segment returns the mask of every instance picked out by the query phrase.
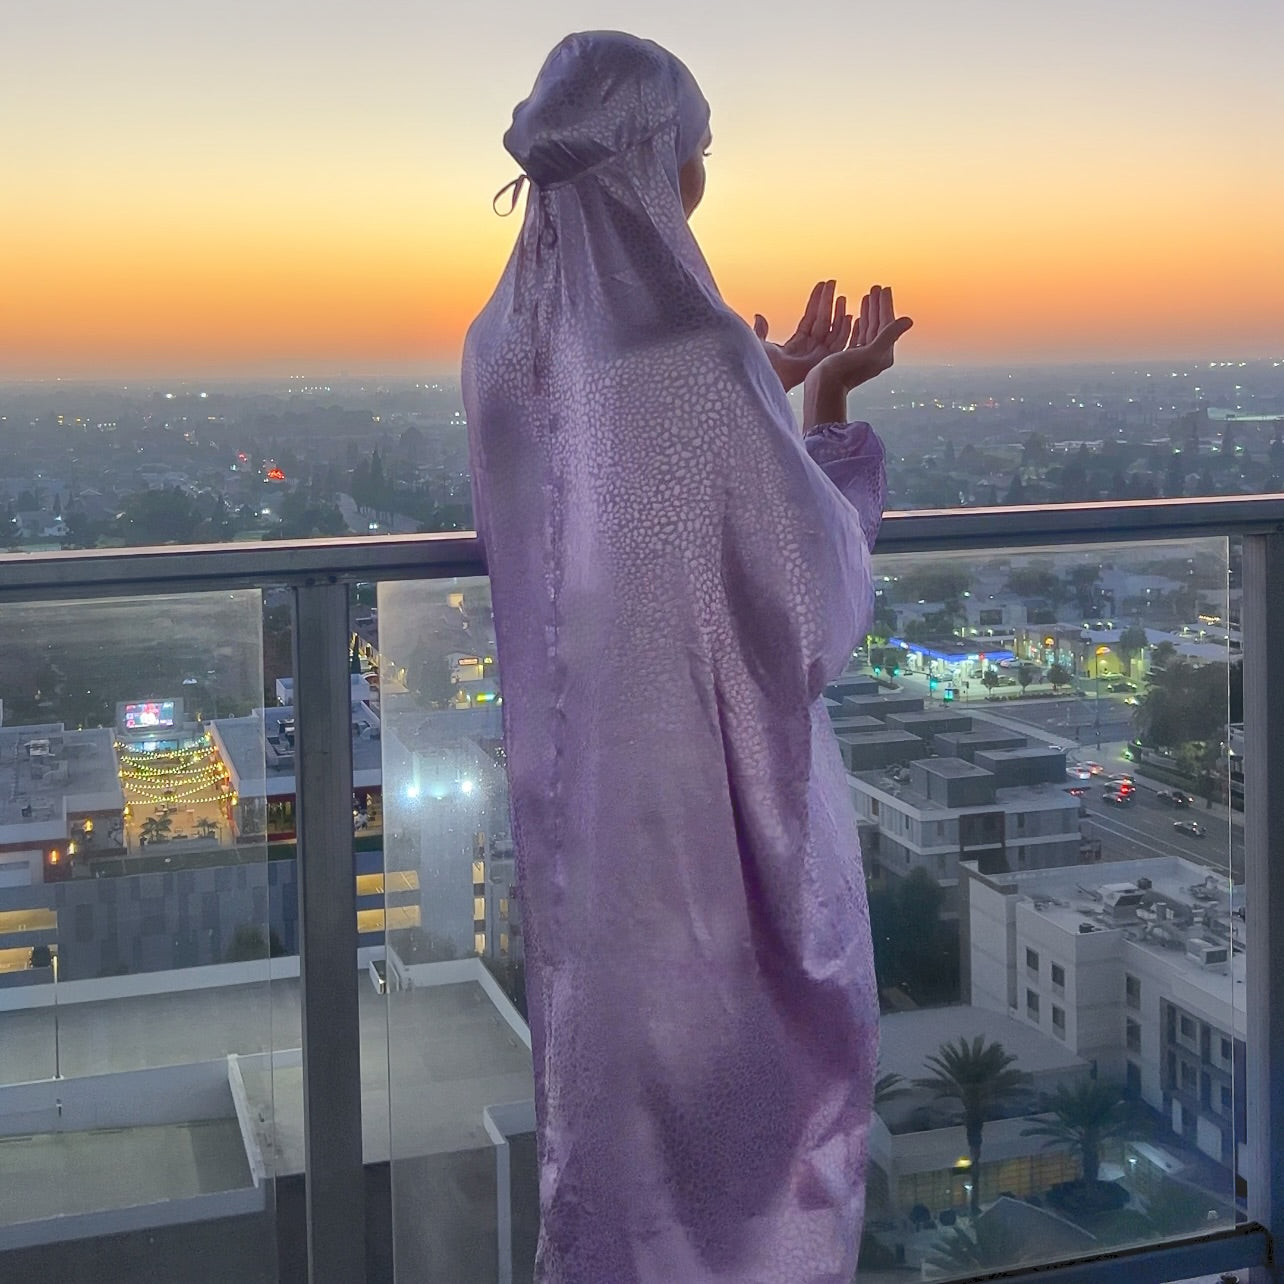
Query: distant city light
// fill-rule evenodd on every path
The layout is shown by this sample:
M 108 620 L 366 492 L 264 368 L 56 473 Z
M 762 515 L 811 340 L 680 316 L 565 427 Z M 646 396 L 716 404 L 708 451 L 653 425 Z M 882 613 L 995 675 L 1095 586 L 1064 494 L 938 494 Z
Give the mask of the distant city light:
M 475 786 L 474 782 L 470 779 L 464 779 L 460 781 L 460 791 L 466 795 L 469 795 L 473 793 Z
M 420 798 L 420 787 L 416 784 L 410 784 L 404 789 L 404 794 L 407 799 L 412 801 Z

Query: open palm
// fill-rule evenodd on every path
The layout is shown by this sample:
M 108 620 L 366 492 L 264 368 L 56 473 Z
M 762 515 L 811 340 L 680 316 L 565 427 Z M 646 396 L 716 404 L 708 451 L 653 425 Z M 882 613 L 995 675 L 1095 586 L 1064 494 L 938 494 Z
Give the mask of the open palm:
M 769 324 L 760 313 L 754 319 L 754 332 L 762 343 L 772 365 L 786 392 L 802 383 L 810 371 L 824 359 L 847 348 L 853 336 L 854 318 L 847 312 L 845 296 L 835 296 L 836 280 L 818 281 L 812 291 L 804 312 L 793 335 L 781 345 L 768 341 Z
M 847 343 L 839 350 L 826 354 L 819 363 L 823 374 L 832 375 L 835 381 L 848 391 L 886 371 L 893 365 L 895 344 L 914 323 L 909 317 L 896 317 L 891 288 L 873 285 L 862 300 L 859 317 Z

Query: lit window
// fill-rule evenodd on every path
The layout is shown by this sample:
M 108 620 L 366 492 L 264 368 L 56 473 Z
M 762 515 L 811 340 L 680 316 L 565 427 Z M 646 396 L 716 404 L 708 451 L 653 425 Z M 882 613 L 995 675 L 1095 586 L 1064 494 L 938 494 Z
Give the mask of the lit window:
M 474 922 L 483 922 L 486 916 L 485 905 L 485 898 L 481 896 L 474 896 Z
M 486 936 L 484 932 L 476 932 L 474 939 L 474 947 L 475 953 L 480 954 L 485 953 L 486 945 Z

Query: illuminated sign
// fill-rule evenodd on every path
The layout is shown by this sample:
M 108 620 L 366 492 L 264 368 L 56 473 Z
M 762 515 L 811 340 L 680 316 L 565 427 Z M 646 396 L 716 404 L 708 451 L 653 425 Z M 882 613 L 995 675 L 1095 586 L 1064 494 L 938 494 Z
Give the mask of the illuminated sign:
M 121 721 L 126 731 L 135 731 L 172 728 L 175 724 L 175 702 L 172 700 L 131 703 L 125 705 Z

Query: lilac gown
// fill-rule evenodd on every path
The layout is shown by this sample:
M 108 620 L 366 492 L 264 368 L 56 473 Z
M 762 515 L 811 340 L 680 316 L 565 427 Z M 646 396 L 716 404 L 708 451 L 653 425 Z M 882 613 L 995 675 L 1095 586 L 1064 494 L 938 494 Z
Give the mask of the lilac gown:
M 537 1268 L 540 1284 L 851 1284 L 861 1225 L 878 1017 L 862 866 L 849 788 L 821 697 L 865 634 L 873 601 L 868 557 L 883 505 L 882 448 L 867 424 L 831 425 L 803 441 L 760 344 L 722 302 L 677 201 L 677 166 L 703 135 L 708 109 L 682 64 L 646 41 L 598 33 L 568 38 L 550 58 L 505 140 L 533 183 L 520 239 L 497 289 L 467 336 L 463 375 L 478 525 L 488 555 L 499 649 L 536 1087 L 542 1226 Z

